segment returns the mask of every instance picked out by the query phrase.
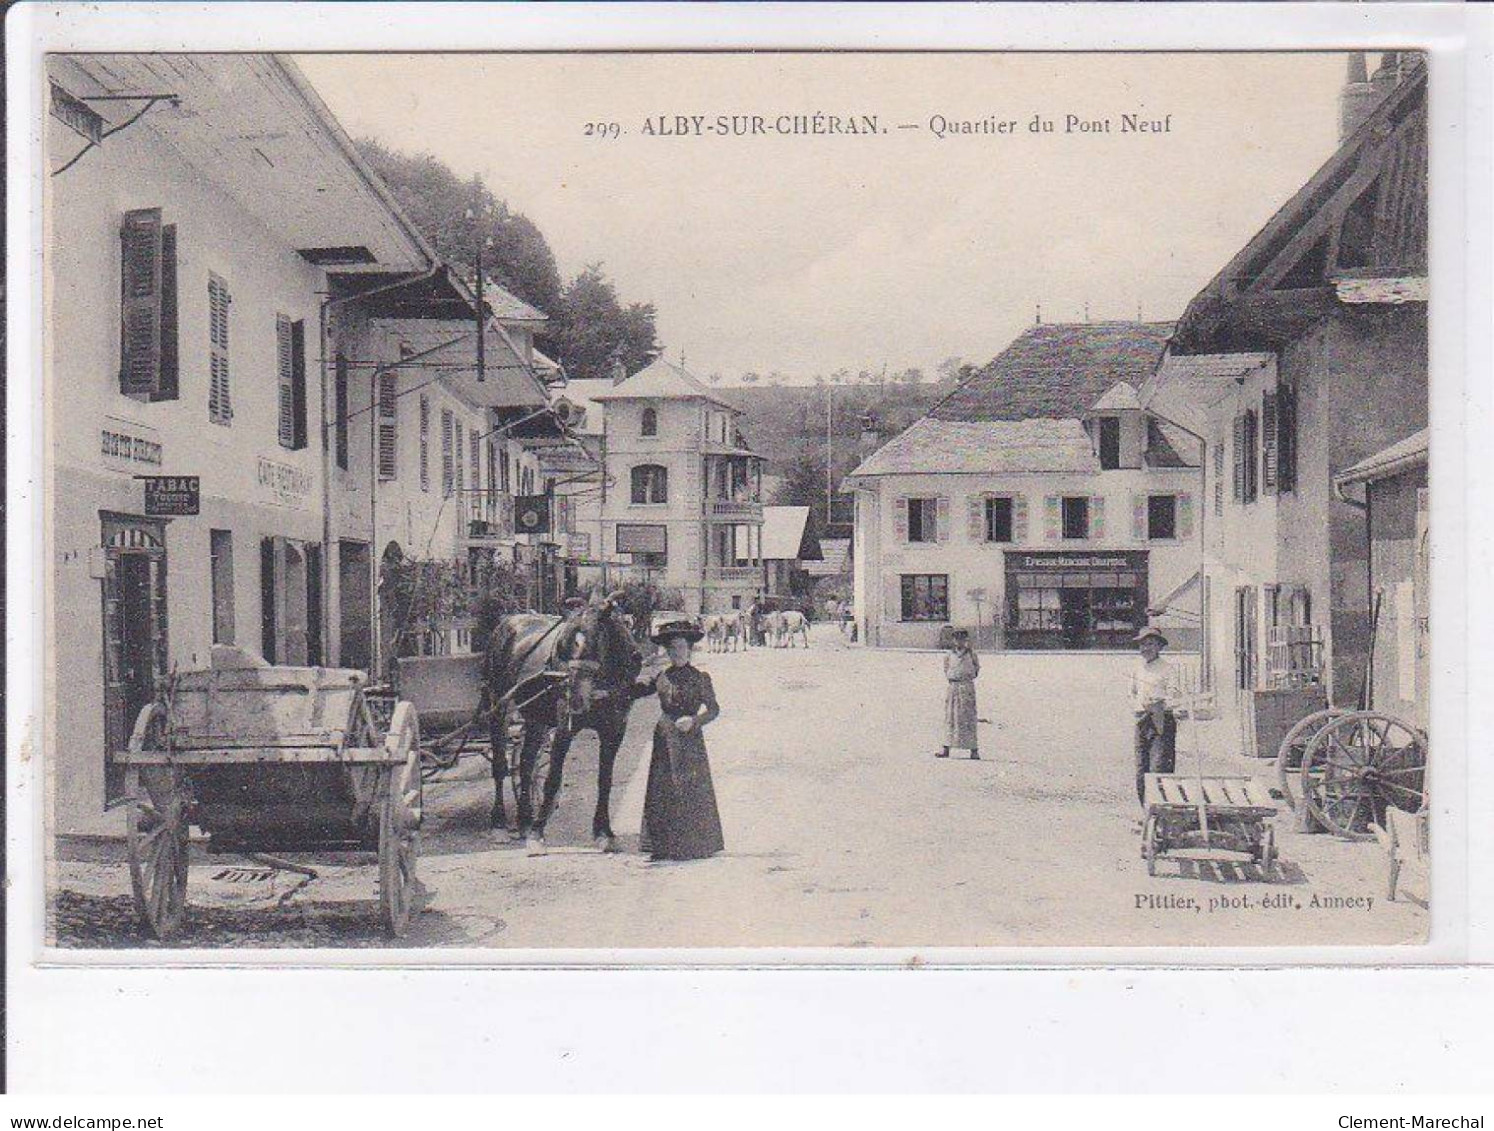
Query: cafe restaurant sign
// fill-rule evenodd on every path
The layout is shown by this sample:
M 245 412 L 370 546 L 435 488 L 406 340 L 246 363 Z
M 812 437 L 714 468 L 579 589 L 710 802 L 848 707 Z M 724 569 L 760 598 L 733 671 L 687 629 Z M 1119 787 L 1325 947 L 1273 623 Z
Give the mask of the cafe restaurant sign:
M 259 486 L 269 493 L 273 502 L 278 505 L 304 508 L 313 488 L 312 475 L 305 470 L 260 456 L 257 462 L 256 480 Z
M 1019 552 L 1006 554 L 1008 568 L 1030 570 L 1145 570 L 1147 561 L 1147 551 L 1124 551 L 1109 553 L 1060 552 Z

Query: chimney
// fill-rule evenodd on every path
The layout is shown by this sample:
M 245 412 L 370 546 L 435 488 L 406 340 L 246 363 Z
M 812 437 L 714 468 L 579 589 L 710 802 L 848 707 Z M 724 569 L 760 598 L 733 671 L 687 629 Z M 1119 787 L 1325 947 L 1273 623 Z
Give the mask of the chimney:
M 874 414 L 868 412 L 862 416 L 858 453 L 860 461 L 864 461 L 882 446 L 882 434 L 877 420 Z
M 611 380 L 614 385 L 618 385 L 627 379 L 629 375 L 623 362 L 620 356 L 613 356 L 611 363 Z
M 1348 59 L 1346 82 L 1339 99 L 1339 144 L 1347 140 L 1370 114 L 1385 92 L 1382 83 L 1371 83 L 1368 77 L 1365 52 L 1350 52 Z M 1380 74 L 1378 70 L 1376 76 L 1378 81 Z M 1386 65 L 1382 62 L 1381 71 Z

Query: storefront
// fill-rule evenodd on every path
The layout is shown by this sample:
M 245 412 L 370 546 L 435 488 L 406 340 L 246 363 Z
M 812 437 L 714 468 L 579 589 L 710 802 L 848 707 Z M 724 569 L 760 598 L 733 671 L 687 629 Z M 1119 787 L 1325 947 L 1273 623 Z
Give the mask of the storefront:
M 1096 649 L 1129 648 L 1135 634 L 1145 625 L 1148 594 L 1148 551 L 1118 551 L 1105 553 L 1012 551 L 1005 554 L 1006 646 L 1018 649 Z

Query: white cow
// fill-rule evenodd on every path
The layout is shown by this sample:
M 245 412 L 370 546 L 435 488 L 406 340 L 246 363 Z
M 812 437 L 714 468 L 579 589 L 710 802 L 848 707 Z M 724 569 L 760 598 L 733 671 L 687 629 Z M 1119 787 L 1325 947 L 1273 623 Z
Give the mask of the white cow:
M 769 614 L 768 621 L 769 633 L 776 647 L 792 647 L 795 636 L 802 638 L 805 649 L 809 647 L 808 632 L 808 623 L 802 612 L 791 609 L 775 611 Z

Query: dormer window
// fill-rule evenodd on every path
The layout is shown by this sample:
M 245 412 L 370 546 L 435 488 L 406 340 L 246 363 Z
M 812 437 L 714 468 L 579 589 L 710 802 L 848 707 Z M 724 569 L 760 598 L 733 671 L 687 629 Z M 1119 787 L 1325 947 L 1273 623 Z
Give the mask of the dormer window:
M 1106 416 L 1097 418 L 1097 443 L 1101 470 L 1112 470 L 1120 468 L 1120 418 L 1112 416 Z
M 657 409 L 652 406 L 647 406 L 642 410 L 641 419 L 641 435 L 647 437 L 658 436 L 658 416 Z

